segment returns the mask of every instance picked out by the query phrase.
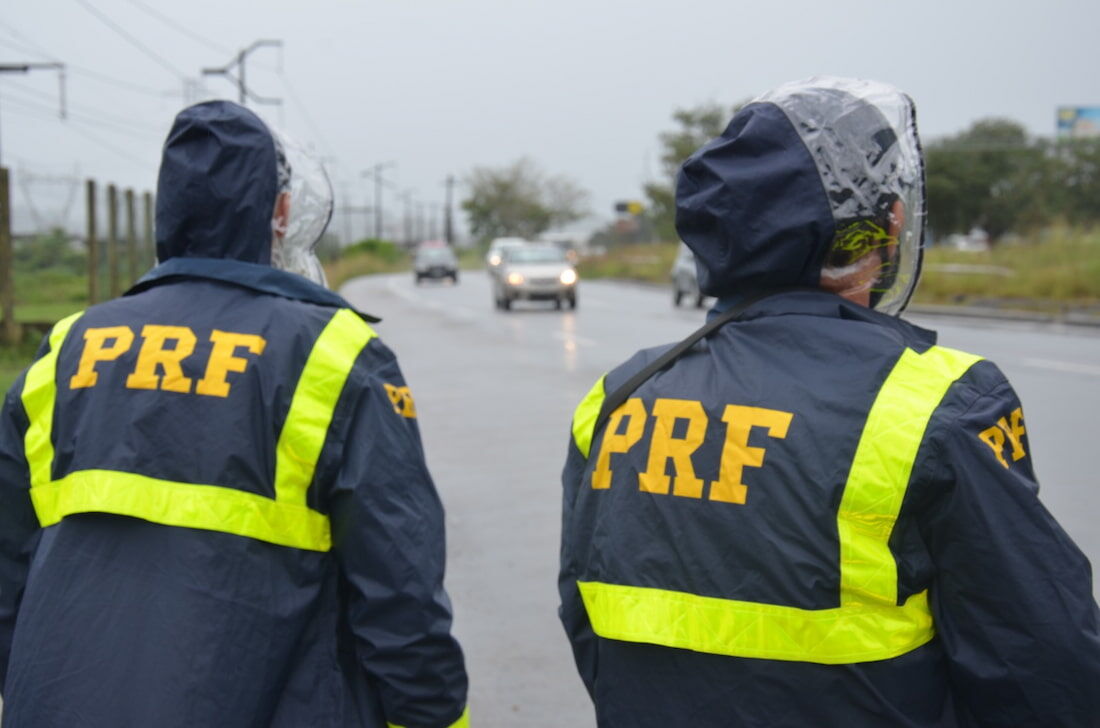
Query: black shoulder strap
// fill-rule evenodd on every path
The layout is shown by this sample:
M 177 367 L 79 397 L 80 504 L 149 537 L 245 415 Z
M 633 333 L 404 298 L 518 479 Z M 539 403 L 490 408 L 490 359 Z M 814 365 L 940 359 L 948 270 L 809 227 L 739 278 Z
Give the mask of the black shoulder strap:
M 621 406 L 638 387 L 652 376 L 670 365 L 698 342 L 725 324 L 738 318 L 756 303 L 770 296 L 797 291 L 817 291 L 821 290 L 804 287 L 786 287 L 766 291 L 749 297 L 737 305 L 713 318 L 705 324 L 634 375 L 604 399 L 593 429 L 593 436 L 598 433 L 612 413 Z

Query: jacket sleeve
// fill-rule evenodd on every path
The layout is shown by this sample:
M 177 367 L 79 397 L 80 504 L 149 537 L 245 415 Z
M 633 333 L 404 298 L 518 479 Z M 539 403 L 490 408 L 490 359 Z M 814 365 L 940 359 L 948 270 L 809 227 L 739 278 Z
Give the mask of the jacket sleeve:
M 604 378 L 601 378 L 578 407 L 574 417 L 562 479 L 562 516 L 560 564 L 558 583 L 560 599 L 559 616 L 571 645 L 578 672 L 590 696 L 593 697 L 597 670 L 598 644 L 580 594 L 577 582 L 580 572 L 576 559 L 576 541 L 578 537 L 574 530 L 574 507 L 579 490 L 583 484 L 593 434 L 592 428 L 604 396 Z
M 30 474 L 24 451 L 24 438 L 28 425 L 21 398 L 24 373 L 15 383 L 4 398 L 0 416 L 0 694 L 5 682 L 16 620 L 26 581 L 32 555 L 40 530 L 30 497 Z
M 1041 503 L 1028 446 L 1026 421 L 1017 395 L 993 364 L 982 361 L 955 388 L 968 394 L 950 417 L 942 418 L 937 441 L 939 461 L 931 491 L 936 494 L 921 528 L 936 570 L 931 595 L 935 624 L 947 654 L 955 698 L 975 726 L 1100 727 L 1100 614 L 1093 596 L 1090 563 Z
M 466 708 L 467 679 L 461 649 L 451 633 L 452 617 L 450 602 L 444 589 L 445 545 L 443 509 L 425 462 L 415 416 L 415 405 L 392 355 L 376 341 L 367 346 L 347 386 L 360 388 L 350 412 L 342 459 L 330 504 L 335 551 L 348 585 L 347 620 L 356 638 L 356 650 L 361 665 L 378 689 L 388 725 L 406 728 L 442 728 L 467 725 Z

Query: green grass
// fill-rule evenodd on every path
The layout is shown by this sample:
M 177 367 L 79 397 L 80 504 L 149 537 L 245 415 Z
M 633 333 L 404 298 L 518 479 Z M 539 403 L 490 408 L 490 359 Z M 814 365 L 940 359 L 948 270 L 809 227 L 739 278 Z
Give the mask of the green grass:
M 914 298 L 915 303 L 958 304 L 984 304 L 1039 311 L 1059 310 L 1068 307 L 1100 307 L 1100 232 L 1053 230 L 1041 236 L 1000 245 L 987 252 L 966 252 L 939 247 L 927 248 L 922 277 Z M 582 278 L 617 278 L 667 284 L 677 248 L 675 243 L 661 243 L 614 247 L 604 255 L 583 259 L 578 267 Z
M 985 252 L 966 252 L 943 248 L 931 248 L 926 251 L 924 271 L 914 299 L 917 303 L 998 303 L 1035 310 L 1050 310 L 1067 306 L 1084 307 L 1100 306 L 1100 232 L 1055 230 L 1040 238 L 1025 239 L 1015 244 L 1004 244 Z
M 0 394 L 6 393 L 19 373 L 31 363 L 40 341 L 40 336 L 36 334 L 25 333 L 22 341 L 14 346 L 0 345 Z
M 670 270 L 676 257 L 678 245 L 674 243 L 656 243 L 652 244 L 636 244 L 620 246 L 608 250 L 607 254 L 583 258 L 577 266 L 580 278 L 614 278 L 636 280 L 658 283 L 667 283 L 670 279 Z

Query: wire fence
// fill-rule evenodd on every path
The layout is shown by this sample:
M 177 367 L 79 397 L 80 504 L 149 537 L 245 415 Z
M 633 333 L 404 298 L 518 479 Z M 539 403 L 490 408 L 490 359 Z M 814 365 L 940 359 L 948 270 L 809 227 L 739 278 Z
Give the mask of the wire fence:
M 35 224 L 32 230 L 13 235 L 12 176 L 7 168 L 0 168 L 0 336 L 8 345 L 20 341 L 26 329 L 38 331 L 49 326 L 63 313 L 118 296 L 156 263 L 153 226 L 154 202 L 152 193 L 87 179 L 81 184 L 83 201 L 83 224 L 74 229 L 70 214 L 64 220 L 31 211 Z

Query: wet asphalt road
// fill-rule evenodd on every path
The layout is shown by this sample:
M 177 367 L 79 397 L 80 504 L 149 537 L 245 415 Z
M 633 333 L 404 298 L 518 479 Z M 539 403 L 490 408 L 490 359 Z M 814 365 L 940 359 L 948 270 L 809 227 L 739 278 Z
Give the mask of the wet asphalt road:
M 385 318 L 375 329 L 396 352 L 416 400 L 428 461 L 447 511 L 449 565 L 447 585 L 455 605 L 456 631 L 466 651 L 471 681 L 471 711 L 476 723 L 487 728 L 593 726 L 594 716 L 556 615 L 560 481 L 573 408 L 600 375 L 642 347 L 679 340 L 703 323 L 702 310 L 673 308 L 669 291 L 613 282 L 580 282 L 578 311 L 555 311 L 550 305 L 518 303 L 510 313 L 492 307 L 488 280 L 483 272 L 464 272 L 458 286 L 446 283 L 414 285 L 411 274 L 362 278 L 349 282 L 341 291 L 355 306 Z M 1095 419 L 1100 410 L 1100 330 L 911 315 L 913 322 L 940 331 L 940 343 L 980 354 L 997 362 L 1021 396 L 1044 502 L 1091 559 L 1100 564 L 1100 496 L 1094 462 Z

